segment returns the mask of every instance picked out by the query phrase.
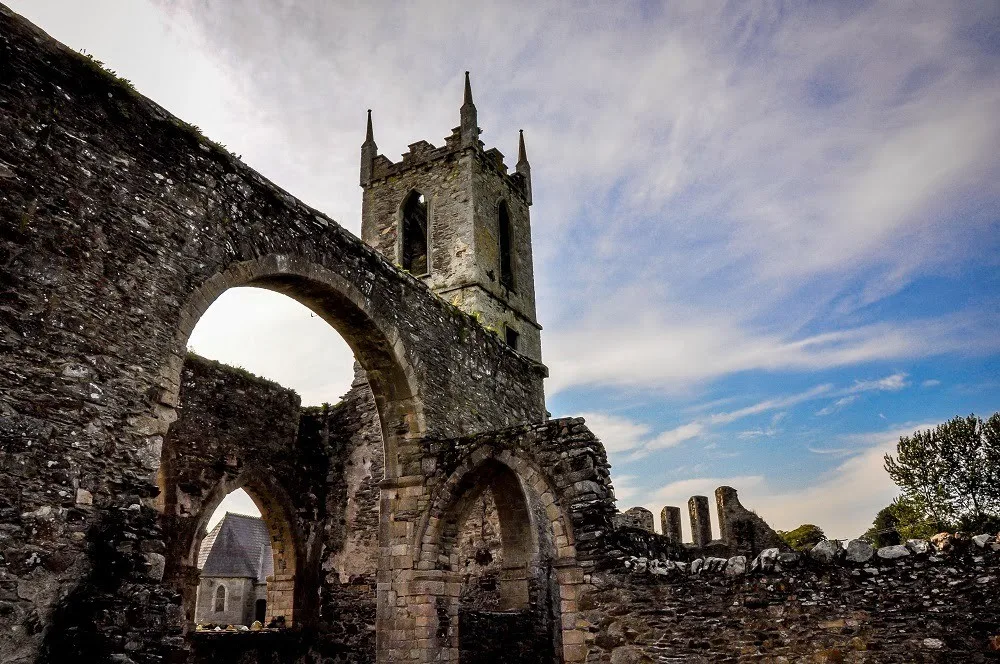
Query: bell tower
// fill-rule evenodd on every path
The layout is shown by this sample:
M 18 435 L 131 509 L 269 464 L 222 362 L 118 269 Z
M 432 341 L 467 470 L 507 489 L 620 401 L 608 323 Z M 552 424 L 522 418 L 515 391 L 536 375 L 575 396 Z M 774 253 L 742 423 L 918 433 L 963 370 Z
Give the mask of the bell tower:
M 532 203 L 530 170 L 522 132 L 519 136 L 518 160 L 513 173 L 509 173 L 502 154 L 496 148 L 484 149 L 468 72 L 466 72 L 463 104 L 460 110 L 460 123 L 438 148 L 423 140 L 413 143 L 397 163 L 378 153 L 369 110 L 367 134 L 361 149 L 360 183 L 363 190 L 362 239 L 405 270 L 424 281 L 436 293 L 464 311 L 479 318 L 485 326 L 497 332 L 515 351 L 541 363 L 540 327 L 536 318 L 529 208 Z

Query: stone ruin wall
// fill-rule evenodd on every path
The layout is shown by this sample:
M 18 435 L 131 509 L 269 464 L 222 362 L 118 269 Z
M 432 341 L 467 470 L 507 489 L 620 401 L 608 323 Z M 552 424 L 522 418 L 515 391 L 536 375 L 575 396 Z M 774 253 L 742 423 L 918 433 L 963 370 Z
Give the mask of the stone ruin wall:
M 721 537 L 712 540 L 707 497 L 694 495 L 688 503 L 692 542 L 681 541 L 680 509 L 666 506 L 661 513 L 662 535 L 653 531 L 653 513 L 639 506 L 613 516 L 614 531 L 604 538 L 605 550 L 580 605 L 591 628 L 589 663 L 680 662 L 702 664 L 721 662 L 828 663 L 986 662 L 1000 660 L 1000 595 L 1000 536 L 941 537 L 933 543 L 920 540 L 876 550 L 864 540 L 853 540 L 845 547 L 837 540 L 825 540 L 806 553 L 793 552 L 761 518 L 741 505 L 735 488 L 719 487 L 715 494 Z
M 923 540 L 877 552 L 854 541 L 847 553 L 829 542 L 810 555 L 767 549 L 754 559 L 699 557 L 686 561 L 630 556 L 618 557 L 615 565 L 590 577 L 590 590 L 580 604 L 593 632 L 588 663 L 679 662 L 705 664 L 721 662 L 826 663 L 971 663 L 996 661 L 1000 655 L 1000 598 L 996 591 L 1000 578 L 1000 540 L 988 536 L 956 548 L 938 550 Z
M 192 623 L 193 595 L 199 575 L 193 565 L 206 521 L 224 495 L 242 486 L 261 508 L 267 524 L 290 520 L 294 542 L 282 542 L 282 533 L 272 528 L 272 546 L 297 548 L 291 597 L 275 597 L 273 589 L 283 570 L 276 559 L 276 577 L 269 578 L 268 619 L 281 614 L 291 623 L 308 621 L 316 633 L 309 649 L 295 643 L 300 635 L 285 635 L 285 653 L 294 652 L 293 646 L 325 656 L 337 655 L 344 661 L 374 661 L 375 585 L 379 499 L 377 485 L 383 473 L 381 436 L 371 392 L 360 369 L 348 394 L 336 405 L 301 409 L 295 392 L 237 369 L 190 354 L 182 372 L 181 415 L 167 437 L 162 475 L 164 486 L 167 582 L 181 590 L 186 622 Z M 258 635 L 189 633 L 193 662 L 235 657 L 261 657 Z M 295 615 L 289 606 L 293 599 L 306 616 Z M 308 590 L 319 587 L 318 599 Z M 294 509 L 281 507 L 286 500 Z
M 6 629 L 0 637 L 0 658 L 15 661 L 57 660 L 64 654 L 107 653 L 153 662 L 184 643 L 170 631 L 184 622 L 173 589 L 162 582 L 165 542 L 157 509 L 157 477 L 165 435 L 175 418 L 186 337 L 211 301 L 227 288 L 252 284 L 269 286 L 305 300 L 339 329 L 378 384 L 392 458 L 386 460 L 387 476 L 422 482 L 420 436 L 441 438 L 545 419 L 540 368 L 504 347 L 501 341 L 329 219 L 284 192 L 186 124 L 0 5 L 0 355 L 0 603 Z M 382 490 L 400 527 L 396 546 L 403 546 L 418 514 L 393 502 L 426 501 L 421 484 Z M 398 617 L 392 637 L 402 644 L 418 632 L 413 611 L 386 603 L 385 611 Z M 410 582 L 404 569 L 400 589 Z

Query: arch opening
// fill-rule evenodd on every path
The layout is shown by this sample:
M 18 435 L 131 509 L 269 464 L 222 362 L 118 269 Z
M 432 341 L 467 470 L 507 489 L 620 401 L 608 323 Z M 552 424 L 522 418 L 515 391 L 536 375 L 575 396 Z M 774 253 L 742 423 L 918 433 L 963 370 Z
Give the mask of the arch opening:
M 192 414 L 189 401 L 179 402 L 191 358 L 178 351 L 164 371 L 167 384 L 154 415 L 162 422 L 163 447 L 159 473 L 161 492 L 158 505 L 163 513 L 168 550 L 184 554 L 167 559 L 167 577 L 182 590 L 188 625 L 193 628 L 200 580 L 196 565 L 198 546 L 206 531 L 201 527 L 223 496 L 237 487 L 245 488 L 261 510 L 273 545 L 273 578 L 267 578 L 267 592 L 248 604 L 246 621 L 265 613 L 264 625 L 282 616 L 286 627 L 308 626 L 320 619 L 321 604 L 326 612 L 332 580 L 326 566 L 333 560 L 323 534 L 327 524 L 345 530 L 334 502 L 350 498 L 327 496 L 328 469 L 316 443 L 303 444 L 298 426 L 274 435 L 251 431 L 219 448 L 211 458 L 197 457 L 197 444 L 182 448 L 178 434 Z M 392 323 L 369 312 L 370 301 L 363 288 L 315 264 L 284 256 L 272 256 L 235 265 L 210 279 L 190 297 L 183 311 L 175 340 L 177 348 L 182 349 L 210 304 L 228 290 L 248 285 L 289 296 L 337 331 L 364 372 L 355 375 L 354 386 L 364 384 L 371 405 L 364 406 L 372 421 L 371 452 L 366 448 L 357 454 L 367 474 L 357 480 L 369 505 L 362 547 L 372 545 L 364 569 L 371 568 L 371 591 L 359 599 L 375 612 L 374 569 L 378 566 L 378 539 L 384 535 L 379 520 L 379 480 L 399 477 L 399 448 L 417 444 L 423 424 L 413 373 L 406 359 L 405 348 Z M 334 407 L 313 407 L 311 415 L 325 418 Z M 301 468 L 314 469 L 312 485 L 302 478 Z M 292 408 L 277 397 L 267 407 Z M 226 610 L 233 606 L 234 594 L 227 588 Z M 352 580 L 351 571 L 335 570 L 342 579 Z M 350 553 L 356 557 L 367 554 L 356 547 Z M 209 491 L 202 484 L 215 481 L 217 486 Z
M 500 284 L 510 290 L 514 290 L 515 284 L 514 276 L 511 225 L 508 207 L 505 201 L 500 201 L 498 208 L 498 229 L 499 251 Z
M 428 206 L 424 195 L 416 191 L 411 191 L 407 197 L 402 208 L 401 261 L 402 268 L 417 276 L 425 275 L 430 271 L 428 226 Z
M 304 609 L 304 597 L 297 579 L 302 547 L 299 534 L 293 524 L 287 500 L 279 488 L 252 470 L 239 477 L 224 479 L 211 493 L 198 517 L 186 549 L 188 555 L 177 565 L 172 565 L 174 585 L 181 585 L 182 601 L 189 624 L 197 631 L 230 632 L 246 631 L 258 620 L 262 629 L 279 630 L 296 626 L 298 613 Z

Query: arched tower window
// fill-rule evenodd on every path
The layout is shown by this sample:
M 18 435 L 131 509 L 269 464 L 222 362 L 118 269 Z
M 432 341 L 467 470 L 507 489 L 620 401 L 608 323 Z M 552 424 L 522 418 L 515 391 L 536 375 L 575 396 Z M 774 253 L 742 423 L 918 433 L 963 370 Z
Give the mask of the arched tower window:
M 215 593 L 214 611 L 218 613 L 221 612 L 225 612 L 226 594 L 226 590 L 223 585 L 219 585 Z
M 408 271 L 415 275 L 422 275 L 429 272 L 428 248 L 428 225 L 427 204 L 424 196 L 416 191 L 409 193 L 403 208 L 402 219 L 402 250 L 401 261 L 403 269 Z
M 512 259 L 510 218 L 506 202 L 501 201 L 498 210 L 498 225 L 499 247 L 500 273 L 500 284 L 512 291 L 514 287 L 514 281 Z

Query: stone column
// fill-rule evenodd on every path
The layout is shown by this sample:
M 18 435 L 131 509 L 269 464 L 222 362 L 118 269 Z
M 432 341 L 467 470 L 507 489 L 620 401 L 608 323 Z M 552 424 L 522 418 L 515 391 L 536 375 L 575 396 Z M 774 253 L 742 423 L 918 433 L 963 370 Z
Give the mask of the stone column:
M 710 519 L 709 500 L 707 496 L 694 496 L 689 499 L 688 505 L 693 541 L 696 546 L 705 546 L 712 540 Z
M 666 506 L 661 511 L 661 527 L 662 533 L 671 543 L 678 544 L 682 544 L 681 512 L 679 507 L 671 506 Z

